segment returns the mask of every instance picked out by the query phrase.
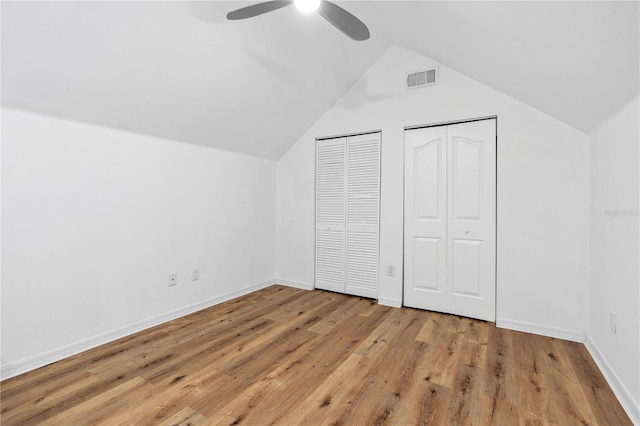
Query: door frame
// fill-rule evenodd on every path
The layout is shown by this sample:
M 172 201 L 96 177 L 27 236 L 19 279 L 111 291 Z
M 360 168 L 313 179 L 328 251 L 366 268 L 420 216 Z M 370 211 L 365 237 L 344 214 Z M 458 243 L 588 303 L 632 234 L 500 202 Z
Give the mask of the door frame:
M 405 192 L 405 184 L 406 162 L 405 154 L 406 144 L 404 138 L 406 131 L 411 130 L 460 124 L 488 120 L 495 120 L 496 149 L 495 150 L 495 219 L 495 285 L 494 291 L 495 305 L 495 317 L 497 320 L 498 294 L 498 213 L 498 133 L 498 115 L 486 116 L 455 120 L 408 126 L 404 127 L 402 152 L 403 164 L 402 170 L 403 172 L 403 185 L 402 190 L 403 194 L 402 217 L 402 236 L 402 287 L 401 306 L 405 306 L 404 302 L 405 273 L 404 269 L 405 263 Z

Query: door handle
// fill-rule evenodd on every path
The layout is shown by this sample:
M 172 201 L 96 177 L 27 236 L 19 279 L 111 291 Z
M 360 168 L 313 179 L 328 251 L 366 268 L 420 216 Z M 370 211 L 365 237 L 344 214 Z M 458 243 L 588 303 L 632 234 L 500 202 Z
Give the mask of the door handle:
M 469 229 L 465 229 L 464 232 L 465 234 L 469 234 L 470 230 Z

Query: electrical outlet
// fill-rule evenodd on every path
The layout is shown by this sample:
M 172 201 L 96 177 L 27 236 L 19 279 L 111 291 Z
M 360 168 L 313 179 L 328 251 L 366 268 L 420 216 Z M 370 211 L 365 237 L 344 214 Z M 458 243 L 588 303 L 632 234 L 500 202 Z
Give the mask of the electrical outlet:
M 387 275 L 390 276 L 395 276 L 395 266 L 391 265 L 388 265 L 387 270 Z
M 616 322 L 616 315 L 614 312 L 610 312 L 610 324 L 611 332 L 614 334 L 616 334 L 617 329 Z
M 192 281 L 196 281 L 199 280 L 200 276 L 199 272 L 199 268 L 197 267 L 193 269 L 192 270 Z
M 169 286 L 176 286 L 177 284 L 177 273 L 173 273 L 169 274 Z

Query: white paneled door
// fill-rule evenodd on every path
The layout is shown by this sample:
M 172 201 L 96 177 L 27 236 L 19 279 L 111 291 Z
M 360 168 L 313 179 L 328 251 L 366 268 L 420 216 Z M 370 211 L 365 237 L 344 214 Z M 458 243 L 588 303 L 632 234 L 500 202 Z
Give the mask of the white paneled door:
M 379 212 L 380 175 L 380 132 L 361 135 L 321 140 L 317 140 L 316 168 L 316 288 L 375 298 L 378 292 Z
M 404 305 L 487 320 L 495 321 L 496 153 L 496 119 L 489 119 L 464 123 L 407 130 L 405 134 L 405 219 L 404 252 Z
M 408 306 L 440 311 L 446 311 L 446 267 L 447 193 L 446 189 L 447 173 L 447 136 L 446 127 L 433 127 L 433 128 L 405 131 L 405 233 L 404 304 Z

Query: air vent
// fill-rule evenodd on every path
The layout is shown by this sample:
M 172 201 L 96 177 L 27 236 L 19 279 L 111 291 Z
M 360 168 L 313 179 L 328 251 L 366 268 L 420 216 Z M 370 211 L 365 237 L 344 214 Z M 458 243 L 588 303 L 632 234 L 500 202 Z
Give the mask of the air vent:
M 438 67 L 434 67 L 429 69 L 417 71 L 417 72 L 408 73 L 406 76 L 406 89 L 413 89 L 433 85 L 438 83 Z

